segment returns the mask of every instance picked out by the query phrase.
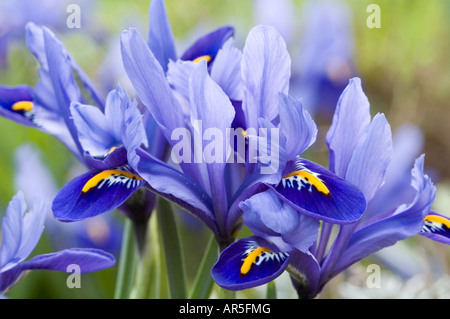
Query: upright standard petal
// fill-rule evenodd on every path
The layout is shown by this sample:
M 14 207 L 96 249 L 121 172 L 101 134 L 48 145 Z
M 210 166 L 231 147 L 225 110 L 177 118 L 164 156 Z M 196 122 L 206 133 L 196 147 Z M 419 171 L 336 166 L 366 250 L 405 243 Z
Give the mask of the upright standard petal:
M 377 114 L 369 125 L 366 132 L 358 143 L 348 164 L 348 168 L 345 177 L 346 180 L 359 188 L 364 195 L 367 203 L 371 201 L 382 184 L 384 180 L 385 174 L 390 162 L 393 151 L 391 130 L 388 122 L 383 114 Z
M 139 97 L 150 112 L 155 120 L 160 126 L 167 140 L 171 143 L 171 135 L 174 129 L 186 126 L 185 125 L 183 113 L 179 104 L 173 95 L 165 77 L 165 74 L 160 64 L 148 47 L 140 34 L 134 29 L 130 29 L 123 32 L 121 36 L 122 59 L 127 73 Z
M 296 100 L 290 96 L 280 93 L 279 100 L 280 129 L 285 138 L 286 142 L 284 148 L 288 159 L 292 159 L 301 154 L 315 142 L 317 135 L 317 127 L 308 112 L 303 107 L 300 101 Z
M 357 145 L 364 134 L 371 120 L 370 111 L 370 104 L 361 87 L 361 80 L 358 78 L 352 78 L 338 101 L 333 119 L 332 124 L 327 134 L 326 139 L 330 154 L 329 169 L 342 178 L 346 176 L 349 162 Z
M 327 170 L 321 166 L 307 160 L 298 158 L 289 162 L 283 174 L 285 175 L 277 186 L 273 187 L 278 195 L 298 211 L 305 214 L 331 223 L 342 224 L 352 223 L 360 219 L 366 208 L 366 202 L 364 196 L 359 189 L 350 183 Z
M 224 178 L 224 172 L 228 156 L 228 150 L 226 137 L 227 131 L 231 127 L 235 114 L 234 108 L 227 96 L 223 91 L 209 76 L 207 70 L 206 62 L 202 61 L 193 72 L 190 79 L 190 99 L 192 107 L 191 112 L 191 121 L 194 126 L 196 121 L 200 121 L 202 131 L 198 132 L 203 138 L 208 137 L 211 141 L 201 146 L 206 163 L 210 188 L 209 189 L 215 208 L 216 217 L 219 223 L 225 224 L 224 215 L 228 211 L 228 206 L 226 186 L 223 182 Z
M 234 47 L 234 39 L 230 38 L 224 43 L 222 48 L 218 52 L 211 68 L 211 78 L 221 87 L 231 100 L 242 101 L 243 95 L 241 73 L 241 65 L 242 53 L 238 48 Z
M 220 255 L 219 259 L 211 270 L 211 274 L 216 283 L 223 288 L 234 291 L 246 289 L 258 286 L 269 282 L 281 275 L 288 265 L 290 257 L 288 253 L 279 251 L 278 248 L 262 238 L 254 236 L 241 239 L 227 247 Z
M 246 116 L 247 128 L 251 128 L 258 129 L 258 122 L 259 118 L 264 118 L 271 121 L 277 117 L 278 113 L 278 109 L 279 93 L 288 93 L 291 70 L 291 60 L 284 41 L 280 34 L 273 27 L 265 26 L 256 26 L 249 33 L 244 47 L 241 68 L 244 93 L 243 104 L 243 109 Z
M 350 241 L 331 272 L 335 275 L 352 264 L 373 253 L 383 248 L 394 244 L 398 241 L 420 233 L 424 225 L 424 220 L 429 213 L 436 194 L 435 187 L 428 176 L 423 171 L 424 155 L 417 159 L 414 167 L 412 171 L 412 179 L 411 184 L 416 192 L 416 196 L 411 202 L 401 205 L 393 212 L 386 212 L 384 216 L 379 215 L 361 224 L 351 237 Z M 322 274 L 326 277 L 329 273 Z
M 164 2 L 164 0 L 151 0 L 149 8 L 149 22 L 148 45 L 158 61 L 165 72 L 167 71 L 169 60 L 176 61 L 177 58 L 174 38 Z

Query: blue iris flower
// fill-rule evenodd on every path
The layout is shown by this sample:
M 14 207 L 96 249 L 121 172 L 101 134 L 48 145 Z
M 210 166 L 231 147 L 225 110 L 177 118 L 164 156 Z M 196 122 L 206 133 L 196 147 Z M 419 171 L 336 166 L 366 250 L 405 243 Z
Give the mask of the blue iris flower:
M 284 40 L 274 28 L 266 26 L 257 26 L 250 31 L 242 53 L 238 54 L 231 42 L 225 42 L 212 66 L 205 60 L 191 66 L 192 70 L 179 86 L 170 85 L 171 64 L 166 72 L 137 30 L 131 29 L 122 33 L 122 53 L 125 69 L 140 98 L 159 125 L 172 149 L 177 148 L 180 137 L 177 131 L 181 128 L 188 132 L 188 136 L 203 136 L 210 129 L 216 129 L 225 136 L 228 128 L 241 129 L 248 142 L 262 139 L 253 133 L 263 129 L 267 132 L 281 131 L 281 137 L 270 142 L 271 148 L 280 150 L 279 158 L 267 162 L 270 156 L 260 157 L 258 162 L 252 164 L 253 151 L 249 148 L 244 157 L 248 160 L 243 164 L 229 163 L 225 157 L 202 161 L 194 157 L 198 146 L 189 144 L 194 155 L 193 159 L 187 156 L 187 161 L 178 161 L 179 167 L 168 166 L 164 169 L 136 143 L 134 159 L 129 160 L 130 164 L 156 193 L 175 202 L 196 216 L 211 228 L 223 249 L 233 241 L 241 223 L 242 211 L 238 204 L 256 193 L 266 191 L 272 193 L 292 207 L 296 214 L 325 219 L 342 225 L 359 219 L 365 208 L 365 199 L 356 187 L 316 164 L 297 157 L 313 143 L 316 135 L 316 128 L 310 117 L 296 100 L 288 95 L 291 63 Z M 223 81 L 219 83 L 213 79 L 215 67 L 225 68 L 220 63 L 232 66 L 237 64 L 233 57 L 238 59 L 240 67 Z M 241 91 L 236 101 L 227 88 L 229 83 L 237 84 Z M 184 86 L 184 94 L 178 94 L 177 88 Z M 210 144 L 203 141 L 199 148 L 204 149 Z M 268 174 L 262 170 L 273 166 L 273 170 Z M 223 51 L 223 60 L 218 59 Z
M 158 127 L 153 114 L 145 111 L 141 113 L 139 109 L 140 106 L 136 100 L 132 101 L 121 87 L 116 88 L 109 93 L 103 108 L 77 100 L 71 100 L 69 111 L 71 123 L 84 161 L 88 168 L 88 172 L 75 178 L 63 187 L 54 199 L 52 208 L 55 217 L 60 220 L 70 222 L 86 219 L 117 208 L 133 220 L 139 227 L 142 238 L 137 242 L 142 243 L 145 235 L 146 224 L 155 205 L 156 196 L 144 187 L 147 183 L 138 170 L 131 165 L 134 161 L 134 147 L 142 147 L 160 165 L 165 166 L 163 161 L 166 155 L 167 143 L 162 137 L 162 129 Z M 147 50 L 153 46 L 160 59 L 157 63 L 159 68 L 164 68 L 174 53 L 173 39 L 166 15 L 163 2 L 154 1 L 150 7 L 150 29 L 148 43 L 144 44 Z M 183 60 L 197 54 L 212 63 L 219 45 L 233 30 L 229 28 L 222 28 L 200 39 L 182 56 Z M 159 38 L 163 33 L 167 37 Z M 161 45 L 155 47 L 155 43 Z M 160 31 L 155 33 L 155 29 Z
M 55 219 L 51 211 L 49 211 L 45 223 L 47 233 L 55 248 L 59 250 L 69 247 L 92 248 L 97 248 L 111 253 L 116 256 L 120 250 L 122 230 L 122 225 L 116 216 L 108 214 L 101 215 L 76 223 L 62 223 Z M 15 188 L 23 193 L 26 199 L 30 199 L 36 196 L 50 202 L 53 200 L 59 189 L 54 178 L 42 160 L 38 149 L 30 145 L 23 145 L 16 150 L 15 157 L 15 161 L 16 165 L 14 182 Z
M 409 174 L 409 184 L 405 183 L 405 161 L 393 160 L 394 154 L 390 127 L 383 114 L 378 114 L 371 118 L 369 103 L 361 87 L 361 81 L 357 78 L 353 78 L 340 97 L 326 141 L 330 151 L 329 168 L 335 175 L 357 187 L 362 193 L 367 204 L 367 208 L 359 219 L 346 223 L 341 223 L 336 239 L 330 244 L 330 237 L 335 221 L 310 215 L 298 216 L 289 201 L 282 200 L 272 192 L 259 193 L 240 204 L 244 212 L 244 220 L 255 236 L 242 239 L 229 247 L 222 253 L 211 274 L 219 285 L 231 290 L 250 288 L 271 281 L 287 269 L 291 275 L 292 281 L 300 297 L 314 298 L 320 292 L 329 280 L 356 262 L 383 248 L 414 235 L 420 234 L 445 243 L 449 242 L 449 219 L 430 210 L 435 197 L 435 188 L 430 179 L 423 171 L 424 155 L 417 157 Z M 330 182 L 318 175 L 323 184 L 310 177 L 310 182 L 324 193 Z M 397 197 L 392 193 L 386 193 L 384 187 L 391 189 L 400 189 L 402 196 Z M 320 237 L 318 231 L 318 219 L 322 221 Z M 389 179 L 387 172 L 401 178 Z M 302 183 L 303 187 L 307 187 L 309 183 Z
M 84 152 L 79 141 L 77 132 L 70 114 L 70 102 L 91 103 L 103 109 L 104 105 L 104 99 L 98 92 L 88 77 L 69 54 L 63 45 L 50 30 L 45 27 L 41 27 L 29 22 L 26 27 L 26 36 L 28 48 L 36 58 L 40 65 L 39 74 L 39 82 L 33 87 L 26 85 L 20 85 L 11 87 L 5 86 L 0 86 L 0 115 L 24 125 L 34 127 L 54 136 L 60 140 L 80 161 L 84 162 Z
M 103 251 L 96 249 L 81 249 L 77 248 L 67 249 L 52 253 L 35 256 L 28 260 L 26 260 L 36 246 L 44 230 L 44 221 L 50 207 L 42 200 L 36 200 L 28 212 L 26 203 L 23 195 L 20 191 L 11 201 L 7 209 L 6 214 L 2 221 L 2 239 L 0 249 L 0 295 L 6 294 L 8 290 L 12 288 L 26 271 L 39 269 L 65 272 L 69 271 L 68 266 L 74 264 L 78 265 L 82 273 L 97 271 L 113 266 L 115 264 L 115 260 L 113 256 Z

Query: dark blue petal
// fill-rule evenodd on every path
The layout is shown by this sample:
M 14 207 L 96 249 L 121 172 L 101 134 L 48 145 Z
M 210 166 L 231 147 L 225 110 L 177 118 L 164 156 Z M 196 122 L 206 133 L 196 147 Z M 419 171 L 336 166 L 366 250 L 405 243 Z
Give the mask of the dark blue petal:
M 32 109 L 19 108 L 17 103 L 23 102 L 32 103 L 33 99 L 33 89 L 27 85 L 19 85 L 14 87 L 0 86 L 0 115 L 4 117 L 19 123 L 20 124 L 35 127 L 36 125 L 33 121 L 34 116 L 34 112 L 31 104 L 27 105 Z
M 300 212 L 313 217 L 329 222 L 339 224 L 344 224 L 351 223 L 360 219 L 366 208 L 366 202 L 364 196 L 356 187 L 327 170 L 319 165 L 303 159 L 298 159 L 289 162 L 284 174 L 284 178 L 275 188 L 278 194 Z
M 261 238 L 253 236 L 253 237 L 244 238 L 228 246 L 221 254 L 217 262 L 212 269 L 211 274 L 216 283 L 223 288 L 234 291 L 246 289 L 262 285 L 271 281 L 278 277 L 288 266 L 290 257 L 288 253 L 278 251 L 272 244 Z
M 191 61 L 204 56 L 209 56 L 211 59 L 210 63 L 215 57 L 217 53 L 222 47 L 225 42 L 234 35 L 234 28 L 229 26 L 224 26 L 206 35 L 199 39 L 189 48 L 185 52 L 181 57 L 182 60 L 186 60 Z
M 76 178 L 63 187 L 54 199 L 52 208 L 54 216 L 59 220 L 68 222 L 80 220 L 101 214 L 116 208 L 122 204 L 145 183 L 141 178 L 123 167 L 102 171 L 98 170 L 91 171 Z

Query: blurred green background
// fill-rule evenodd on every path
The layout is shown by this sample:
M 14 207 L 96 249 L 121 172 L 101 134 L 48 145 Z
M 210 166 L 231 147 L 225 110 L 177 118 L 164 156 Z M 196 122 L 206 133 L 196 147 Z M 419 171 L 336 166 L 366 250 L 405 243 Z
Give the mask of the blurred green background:
M 450 59 L 450 18 L 450 2 L 446 0 L 347 0 L 352 12 L 351 18 L 355 37 L 354 59 L 365 91 L 371 103 L 372 114 L 383 111 L 394 130 L 404 123 L 414 123 L 420 127 L 425 137 L 426 168 L 430 171 L 438 189 L 438 197 L 434 208 L 444 215 L 448 213 L 450 181 Z M 135 26 L 145 36 L 147 31 L 149 1 L 97 0 L 86 2 L 80 2 L 82 21 L 81 29 L 58 28 L 54 31 L 67 47 L 71 55 L 106 95 L 108 88 L 103 85 L 99 70 L 113 48 L 118 48 L 121 30 Z M 221 1 L 195 0 L 165 0 L 175 36 L 179 42 L 178 53 L 200 32 L 211 30 L 225 24 L 236 26 L 236 45 L 242 48 L 247 33 L 256 22 L 252 0 L 225 0 Z M 8 203 L 16 192 L 14 181 L 16 148 L 26 143 L 31 143 L 40 149 L 42 158 L 60 186 L 67 182 L 68 174 L 76 163 L 71 154 L 54 138 L 34 129 L 24 127 L 0 117 L 0 212 L 4 212 Z M 37 271 L 28 275 L 27 279 L 17 285 L 9 295 L 12 298 L 108 298 L 112 297 L 116 267 L 98 273 L 84 275 L 82 289 L 63 289 L 68 274 L 57 274 Z M 36 60 L 27 49 L 23 37 L 10 42 L 9 65 L 0 70 L 0 83 L 4 85 L 28 84 L 33 85 L 38 82 Z M 365 9 L 373 2 L 381 7 L 381 29 L 368 29 L 366 22 L 369 15 Z M 296 26 L 301 25 L 302 0 L 294 0 Z M 44 236 L 35 253 L 51 251 L 51 244 Z M 439 247 L 439 253 L 443 259 L 448 260 L 448 251 Z M 69 13 L 65 11 L 60 13 L 64 22 Z M 297 47 L 292 53 L 298 54 L 302 49 Z M 193 247 L 186 247 L 187 252 L 195 251 Z M 300 42 L 294 37 L 293 46 Z M 114 69 L 111 63 L 107 68 Z M 114 63 L 121 64 L 117 58 Z M 295 30 L 298 35 L 302 30 Z M 127 81 L 122 78 L 116 81 Z M 326 133 L 326 125 L 322 129 Z

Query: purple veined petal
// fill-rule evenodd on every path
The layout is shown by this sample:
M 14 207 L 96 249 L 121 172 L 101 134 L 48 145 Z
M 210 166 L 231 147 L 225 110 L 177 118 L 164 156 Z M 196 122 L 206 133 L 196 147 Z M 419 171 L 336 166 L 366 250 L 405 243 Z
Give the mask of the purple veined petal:
M 30 21 L 26 26 L 27 37 L 26 38 L 27 45 L 29 49 L 37 59 L 41 66 L 41 70 L 48 72 L 52 62 L 49 58 L 46 49 L 47 43 L 45 39 L 44 33 L 48 33 L 53 38 L 55 42 L 58 42 L 61 50 L 65 52 L 68 61 L 73 69 L 71 72 L 76 75 L 81 85 L 78 89 L 86 90 L 88 95 L 86 97 L 93 100 L 93 102 L 103 110 L 105 102 L 103 98 L 99 93 L 92 82 L 84 71 L 79 66 L 68 53 L 64 46 L 49 29 L 40 26 Z
M 361 87 L 361 80 L 358 78 L 353 78 L 340 97 L 334 114 L 332 124 L 326 136 L 326 141 L 329 148 L 330 154 L 329 164 L 330 170 L 343 179 L 347 172 L 348 166 L 354 150 L 359 142 L 360 138 L 364 135 L 371 120 L 370 111 L 370 105 L 368 100 Z
M 339 259 L 335 261 L 335 266 L 328 270 L 322 275 L 326 276 L 332 273 L 335 275 L 350 265 L 375 252 L 385 247 L 393 245 L 397 241 L 402 240 L 420 233 L 424 225 L 424 220 L 429 213 L 436 194 L 436 189 L 428 176 L 424 174 L 423 170 L 424 156 L 420 156 L 416 161 L 412 173 L 412 179 L 411 183 L 416 191 L 416 197 L 409 203 L 405 203 L 401 205 L 393 212 L 385 212 L 384 216 L 377 215 L 373 220 L 369 220 L 365 222 L 354 232 Z
M 225 137 L 227 130 L 231 127 L 235 114 L 234 108 L 227 96 L 223 91 L 208 75 L 206 62 L 202 60 L 192 73 L 189 84 L 190 92 L 190 99 L 192 107 L 191 112 L 191 122 L 201 121 L 201 136 L 205 137 L 209 129 L 214 131 L 210 139 L 214 138 L 213 142 L 206 142 L 202 147 L 209 181 L 210 188 L 209 190 L 214 204 L 216 217 L 219 223 L 225 223 L 224 215 L 228 210 L 228 206 L 226 187 L 224 183 L 224 172 L 228 156 Z M 207 151 L 209 143 L 218 142 L 214 144 L 213 150 L 209 155 Z
M 185 127 L 184 117 L 180 105 L 173 95 L 165 76 L 163 69 L 150 50 L 140 34 L 134 29 L 130 29 L 123 32 L 121 36 L 121 44 L 122 56 L 125 69 L 138 95 L 162 130 L 167 141 L 171 142 L 171 135 L 174 129 Z
M 319 165 L 304 159 L 297 159 L 289 162 L 285 170 L 285 175 L 281 181 L 277 186 L 271 186 L 279 196 L 293 207 L 300 212 L 327 222 L 338 224 L 347 224 L 352 223 L 360 219 L 366 208 L 366 202 L 363 194 L 353 185 L 337 176 Z
M 446 216 L 439 214 L 435 212 L 430 212 L 425 218 L 423 227 L 419 234 L 423 236 L 442 243 L 446 244 L 450 244 L 450 219 Z
M 173 90 L 174 94 L 178 99 L 180 101 L 180 105 L 186 117 L 188 117 L 190 113 L 189 88 L 189 80 L 193 70 L 195 69 L 196 64 L 191 61 L 186 61 L 179 59 L 178 60 L 169 62 L 167 73 L 167 80 Z
M 242 101 L 243 97 L 241 73 L 241 68 L 242 52 L 232 44 L 234 43 L 234 38 L 229 38 L 223 45 L 223 46 L 218 52 L 211 68 L 211 77 L 224 91 L 231 100 Z
M 23 193 L 20 192 L 13 197 L 7 208 L 6 215 L 2 221 L 2 244 L 0 247 L 0 270 L 5 271 L 29 256 L 37 244 L 42 234 L 44 227 L 44 223 L 45 217 L 49 211 L 49 207 L 44 200 L 36 200 L 30 210 L 26 213 L 27 207 Z
M 259 286 L 269 282 L 280 276 L 289 264 L 290 257 L 289 253 L 279 251 L 277 248 L 262 238 L 256 236 L 252 236 L 240 240 L 230 245 L 220 254 L 219 259 L 213 267 L 211 273 L 214 280 L 219 286 L 232 291 L 247 289 Z
M 259 118 L 264 118 L 270 121 L 276 118 L 278 114 L 278 109 L 279 93 L 288 93 L 291 70 L 291 60 L 284 41 L 280 34 L 273 27 L 267 26 L 257 26 L 250 30 L 244 47 L 241 67 L 243 88 L 244 92 L 243 105 L 243 109 L 246 116 L 247 127 L 258 129 L 258 122 Z
M 285 150 L 288 159 L 292 159 L 301 154 L 315 142 L 317 135 L 317 127 L 308 112 L 303 107 L 300 101 L 294 99 L 287 95 L 280 93 L 279 101 L 280 127 L 282 134 L 286 137 Z
M 393 135 L 393 151 L 391 161 L 386 171 L 384 183 L 376 193 L 364 215 L 365 220 L 380 212 L 394 209 L 398 206 L 405 202 L 409 202 L 415 195 L 415 191 L 410 182 L 411 170 L 417 157 L 421 154 L 423 147 L 423 134 L 419 128 L 410 124 L 406 124 L 396 129 Z M 396 193 L 396 197 L 391 195 Z
M 176 61 L 177 58 L 174 38 L 164 2 L 163 0 L 152 0 L 149 7 L 149 22 L 148 45 L 165 72 L 167 71 L 169 60 Z
M 33 90 L 30 86 L 26 85 L 19 85 L 14 87 L 0 86 L 0 115 L 6 118 L 16 122 L 20 124 L 33 127 L 37 127 L 36 123 L 33 122 L 34 116 L 33 94 Z
M 349 162 L 345 179 L 359 188 L 364 195 L 368 204 L 375 195 L 384 180 L 385 173 L 390 162 L 393 150 L 390 126 L 383 114 L 377 114 L 369 125 L 366 132 L 356 146 Z
M 69 222 L 81 220 L 101 214 L 114 209 L 122 204 L 146 182 L 143 179 L 124 166 L 102 171 L 98 170 L 90 171 L 82 175 L 77 177 L 64 186 L 58 193 L 54 199 L 52 207 L 54 217 L 62 221 Z
M 50 77 L 57 102 L 58 102 L 59 110 L 72 137 L 80 154 L 84 153 L 82 147 L 78 140 L 77 131 L 70 114 L 70 106 L 72 102 L 81 101 L 81 94 L 72 73 L 72 66 L 68 54 L 60 42 L 56 38 L 52 32 L 43 27 L 44 43 L 48 66 L 48 73 Z
M 4 272 L 0 272 L 0 293 L 3 292 L 15 284 L 23 272 L 31 270 L 47 270 L 72 273 L 71 272 L 75 269 L 80 271 L 80 273 L 86 273 L 103 270 L 112 266 L 115 264 L 115 260 L 112 255 L 101 250 L 88 248 L 84 249 L 75 248 L 71 249 L 68 249 L 53 253 L 35 256 L 28 261 L 20 263 L 16 267 Z
M 271 189 L 255 195 L 240 204 L 240 206 L 243 211 L 243 219 L 246 226 L 257 236 L 267 238 L 281 250 L 286 251 L 291 251 L 293 246 L 298 250 L 305 252 L 310 248 L 317 239 L 319 226 L 320 224 L 318 220 L 299 213 L 286 203 L 280 200 L 273 190 Z
M 199 58 L 207 57 L 209 64 L 215 59 L 217 53 L 222 47 L 225 42 L 229 39 L 233 37 L 234 33 L 234 28 L 230 26 L 225 26 L 217 29 L 207 34 L 199 39 L 190 47 L 185 51 L 181 57 L 181 60 L 190 61 L 194 61 Z
M 121 85 L 117 85 L 116 88 L 108 93 L 105 107 L 104 111 L 105 117 L 109 124 L 109 128 L 116 140 L 122 140 L 122 135 L 124 128 L 125 122 L 127 118 L 124 114 L 132 109 L 133 115 L 141 116 L 141 115 L 137 107 L 137 102 L 132 102 L 128 96 L 126 91 L 119 86 Z
M 73 120 L 78 132 L 79 140 L 84 150 L 94 157 L 104 157 L 110 150 L 113 147 L 119 146 L 120 142 L 114 135 L 106 118 L 100 109 L 94 106 L 81 104 L 75 101 L 70 107 Z

